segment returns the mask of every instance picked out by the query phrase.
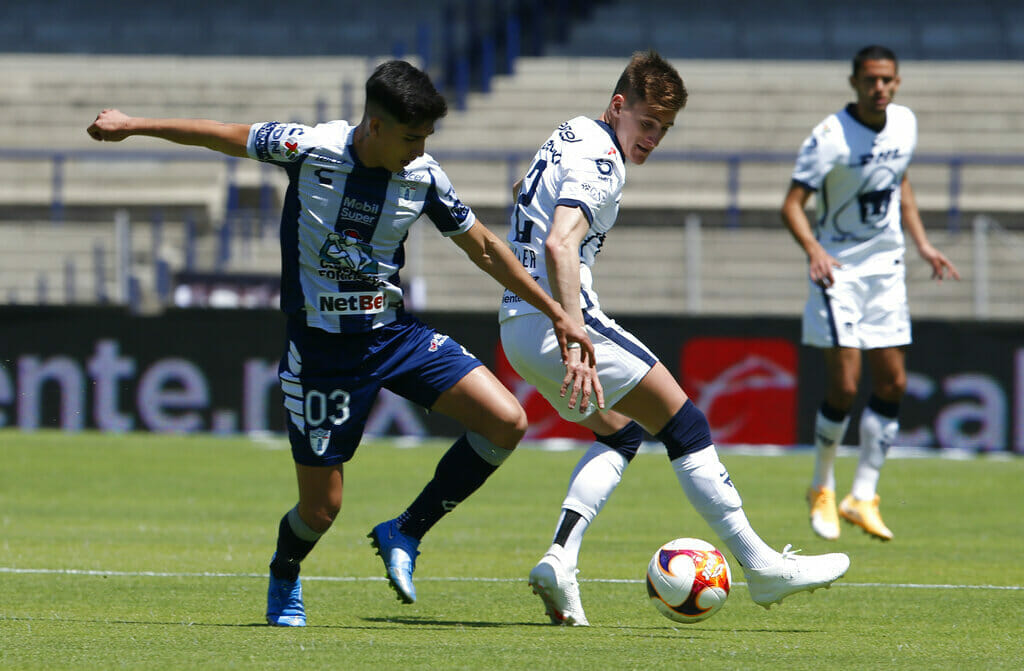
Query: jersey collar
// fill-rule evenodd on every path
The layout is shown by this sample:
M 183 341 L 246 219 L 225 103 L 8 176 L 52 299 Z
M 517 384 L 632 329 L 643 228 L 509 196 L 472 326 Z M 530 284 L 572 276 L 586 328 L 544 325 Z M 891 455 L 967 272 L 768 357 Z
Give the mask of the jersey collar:
M 881 128 L 877 129 L 864 123 L 857 113 L 856 104 L 850 102 L 845 109 L 846 113 L 858 124 L 869 131 L 875 134 L 880 134 L 884 131 L 888 124 L 888 113 L 886 117 L 886 124 Z
M 620 155 L 624 158 L 625 157 L 614 130 L 607 122 L 598 119 L 594 122 L 609 135 Z

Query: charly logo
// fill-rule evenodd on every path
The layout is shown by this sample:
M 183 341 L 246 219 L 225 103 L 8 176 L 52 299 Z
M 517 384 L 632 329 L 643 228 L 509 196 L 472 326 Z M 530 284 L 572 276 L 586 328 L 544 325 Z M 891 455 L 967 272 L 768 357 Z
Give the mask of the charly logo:
M 432 337 L 431 343 L 429 347 L 429 352 L 435 352 L 448 340 L 449 336 L 442 334 L 438 333 L 434 333 Z
M 362 242 L 360 234 L 352 229 L 346 229 L 341 233 L 333 232 L 329 233 L 319 251 L 319 256 L 322 268 L 343 269 L 369 274 L 377 273 L 377 262 L 373 260 L 370 245 Z

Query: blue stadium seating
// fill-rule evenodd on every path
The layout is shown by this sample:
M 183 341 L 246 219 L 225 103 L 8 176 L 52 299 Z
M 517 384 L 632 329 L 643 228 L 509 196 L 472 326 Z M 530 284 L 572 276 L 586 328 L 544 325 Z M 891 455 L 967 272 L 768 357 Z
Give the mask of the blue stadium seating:
M 448 0 L 444 2 L 389 0 L 329 2 L 250 0 L 179 0 L 167 3 L 142 3 L 119 0 L 91 3 L 74 0 L 53 0 L 43 3 L 0 3 L 0 51 L 16 53 L 77 53 L 301 56 L 414 54 L 445 69 L 450 47 L 478 62 L 483 41 L 505 42 L 504 25 L 513 18 L 520 32 L 514 45 L 523 55 L 604 56 L 621 57 L 639 48 L 654 47 L 671 58 L 845 59 L 860 45 L 880 42 L 893 47 L 903 59 L 1019 59 L 1024 57 L 1024 13 L 1019 0 L 900 0 L 859 0 L 855 3 L 808 3 L 803 0 L 734 0 L 728 3 L 710 3 L 699 0 L 647 0 L 641 5 L 621 0 Z

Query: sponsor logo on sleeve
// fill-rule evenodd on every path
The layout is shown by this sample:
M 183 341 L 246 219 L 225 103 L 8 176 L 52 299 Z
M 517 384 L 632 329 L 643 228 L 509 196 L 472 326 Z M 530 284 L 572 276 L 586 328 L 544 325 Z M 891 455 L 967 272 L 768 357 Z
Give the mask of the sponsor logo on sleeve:
M 431 343 L 428 349 L 430 352 L 434 352 L 438 350 L 449 338 L 446 334 L 434 333 L 432 337 Z
M 582 138 L 576 135 L 572 127 L 568 122 L 565 122 L 559 126 L 558 133 L 561 140 L 568 143 L 573 143 L 582 141 Z

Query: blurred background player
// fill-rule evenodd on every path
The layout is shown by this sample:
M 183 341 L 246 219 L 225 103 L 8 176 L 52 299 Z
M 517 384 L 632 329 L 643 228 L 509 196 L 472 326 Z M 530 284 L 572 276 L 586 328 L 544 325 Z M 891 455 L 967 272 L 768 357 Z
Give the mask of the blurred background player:
M 678 72 L 655 52 L 636 53 L 617 82 L 607 108 L 597 120 L 580 115 L 560 125 L 537 152 L 524 178 L 516 186 L 516 198 L 508 240 L 517 257 L 578 324 L 585 325 L 597 352 L 597 369 L 610 412 L 597 412 L 584 388 L 578 411 L 560 399 L 566 388 L 557 338 L 544 317 L 512 290 L 505 292 L 500 311 L 502 346 L 517 374 L 536 387 L 563 417 L 591 429 L 598 440 L 582 457 L 572 474 L 551 547 L 529 574 L 529 583 L 544 603 L 552 624 L 587 625 L 576 577 L 579 552 L 584 533 L 619 482 L 641 442 L 644 429 L 664 443 L 673 468 L 689 500 L 734 555 L 744 571 L 753 601 L 767 608 L 791 594 L 826 586 L 844 574 L 850 562 L 842 553 L 808 557 L 772 550 L 753 530 L 744 513 L 739 495 L 718 457 L 707 420 L 648 348 L 601 311 L 590 269 L 616 219 L 625 178 L 625 161 L 642 165 L 664 137 L 688 98 Z M 569 350 L 570 364 L 579 356 L 578 350 Z
M 891 102 L 900 84 L 897 59 L 889 48 L 869 45 L 855 54 L 850 82 L 857 99 L 816 126 L 801 148 L 781 212 L 784 222 L 808 257 L 810 289 L 803 317 L 803 343 L 823 349 L 827 390 L 815 422 L 816 464 L 807 497 L 812 529 L 821 537 L 834 540 L 840 535 L 838 515 L 878 538 L 888 540 L 894 536 L 880 516 L 877 483 L 888 449 L 897 436 L 899 407 L 906 387 L 905 347 L 912 341 L 905 280 L 904 229 L 910 236 L 937 281 L 949 276 L 959 280 L 957 268 L 928 241 L 907 172 L 917 140 L 917 120 L 909 108 Z M 836 508 L 834 466 L 837 446 L 845 434 L 861 377 L 862 351 L 866 354 L 872 385 L 871 394 L 859 423 L 860 455 L 850 492 Z M 808 197 L 817 191 L 817 221 L 813 229 L 804 211 Z
M 365 114 L 357 127 L 340 120 L 311 127 L 290 123 L 231 124 L 207 120 L 134 118 L 113 110 L 103 110 L 87 131 L 95 140 L 118 141 L 132 135 L 146 135 L 276 164 L 288 171 L 289 185 L 281 220 L 282 310 L 288 315 L 287 342 L 279 368 L 300 500 L 280 520 L 276 551 L 271 561 L 266 619 L 273 626 L 305 626 L 299 565 L 338 516 L 343 496 L 343 465 L 355 454 L 373 403 L 381 387 L 461 422 L 467 430 L 441 459 L 432 480 L 400 518 L 377 525 L 369 534 L 384 562 L 389 580 L 403 602 L 412 603 L 416 597 L 412 575 L 421 537 L 438 520 L 478 488 L 511 453 L 527 429 L 527 416 L 513 395 L 480 362 L 453 339 L 430 328 L 405 311 L 398 274 L 404 260 L 403 243 L 412 224 L 424 213 L 443 235 L 450 237 L 479 267 L 553 319 L 563 357 L 570 342 L 592 362 L 593 348 L 586 334 L 527 274 L 501 239 L 490 232 L 458 198 L 443 170 L 424 150 L 426 140 L 448 107 L 425 73 L 400 60 L 381 64 L 367 81 Z M 592 373 L 578 364 L 567 378 L 572 385 Z

